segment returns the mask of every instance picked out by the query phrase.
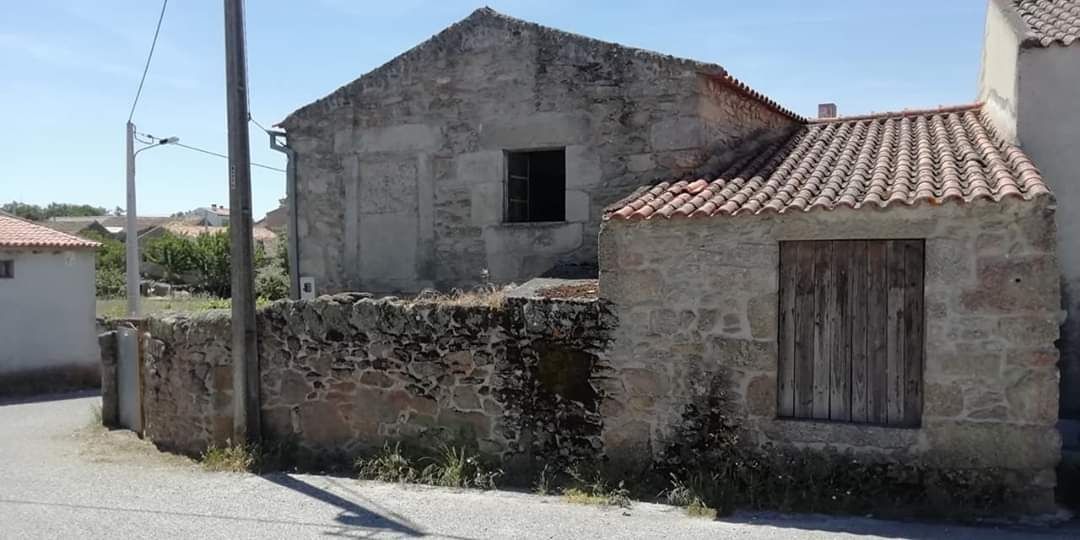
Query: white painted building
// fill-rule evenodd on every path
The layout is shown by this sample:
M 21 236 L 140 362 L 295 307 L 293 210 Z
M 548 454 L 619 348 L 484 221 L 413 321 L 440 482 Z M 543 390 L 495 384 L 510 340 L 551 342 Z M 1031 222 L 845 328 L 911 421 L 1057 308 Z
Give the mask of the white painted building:
M 998 132 L 1006 141 L 1019 145 L 1038 167 L 1057 198 L 1058 257 L 1061 273 L 1063 309 L 1067 314 L 1061 328 L 1061 417 L 1072 420 L 1074 425 L 1065 441 L 1066 446 L 1080 447 L 1080 78 L 1080 0 L 990 0 L 987 13 L 978 96 Z
M 0 396 L 66 388 L 95 386 L 100 383 L 98 350 L 95 326 L 95 251 L 99 244 L 20 219 L 0 211 Z

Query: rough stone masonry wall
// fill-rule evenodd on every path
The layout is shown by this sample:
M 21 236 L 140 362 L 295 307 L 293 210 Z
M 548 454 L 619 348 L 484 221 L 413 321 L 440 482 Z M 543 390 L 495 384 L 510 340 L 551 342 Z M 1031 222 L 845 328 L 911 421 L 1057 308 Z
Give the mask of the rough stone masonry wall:
M 296 152 L 301 275 L 314 276 L 320 293 L 353 290 L 391 292 L 469 286 L 477 282 L 485 268 L 496 282 L 524 281 L 562 263 L 594 263 L 602 208 L 653 179 L 710 170 L 749 140 L 767 141 L 787 133 L 795 121 L 715 78 L 722 68 L 589 39 L 512 19 L 484 9 L 319 101 L 296 112 L 283 123 Z M 504 221 L 505 150 L 566 148 L 566 222 L 509 224 Z
M 375 300 L 344 294 L 311 301 L 279 302 L 258 312 L 263 433 L 272 440 L 292 439 L 311 455 L 351 464 L 350 458 L 394 440 L 433 448 L 442 443 L 467 444 L 517 470 L 528 471 L 536 458 L 555 463 L 599 454 L 602 423 L 598 411 L 600 398 L 592 386 L 607 371 L 598 353 L 605 348 L 612 320 L 599 301 L 509 300 L 505 308 Z M 231 372 L 228 313 L 223 311 L 190 316 L 173 316 L 150 320 L 145 394 L 146 436 L 162 447 L 191 454 L 226 443 L 232 428 Z
M 744 216 L 706 220 L 607 222 L 601 236 L 601 294 L 620 320 L 606 357 L 613 371 L 624 374 L 623 381 L 600 387 L 608 397 L 603 406 L 605 449 L 608 455 L 656 455 L 674 441 L 688 404 L 704 403 L 719 381 L 731 383 L 730 394 L 744 438 L 754 443 L 807 448 L 831 447 L 876 460 L 923 463 L 945 469 L 1006 469 L 1008 483 L 1022 492 L 1020 500 L 1034 510 L 1053 510 L 1054 469 L 1061 454 L 1057 430 L 1058 374 L 1054 341 L 1058 337 L 1059 296 L 1052 209 L 1041 204 L 1007 201 L 1002 204 L 852 211 L 847 209 L 777 217 Z M 923 422 L 917 430 L 776 418 L 779 241 L 787 240 L 926 238 L 926 343 Z

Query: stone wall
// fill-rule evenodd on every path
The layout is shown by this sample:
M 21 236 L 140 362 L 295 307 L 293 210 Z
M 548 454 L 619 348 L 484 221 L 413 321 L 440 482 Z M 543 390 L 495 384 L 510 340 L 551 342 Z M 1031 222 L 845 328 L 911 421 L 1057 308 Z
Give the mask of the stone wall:
M 283 122 L 296 155 L 301 275 L 314 276 L 320 293 L 349 290 L 400 291 L 467 286 L 477 282 L 485 268 L 495 282 L 524 281 L 562 263 L 595 263 L 597 234 L 603 207 L 658 177 L 677 177 L 714 168 L 748 139 L 767 141 L 786 134 L 796 123 L 789 115 L 732 84 L 721 67 L 606 43 L 506 17 L 485 8 L 319 101 L 298 110 Z M 505 150 L 565 148 L 566 168 L 565 222 L 504 224 Z
M 1060 457 L 1060 439 L 1056 430 L 1058 391 L 1056 340 L 1060 313 L 1053 206 L 1008 200 L 1002 202 L 889 209 L 884 212 L 842 209 L 794 215 L 606 223 L 600 239 L 600 300 L 509 299 L 503 304 L 378 300 L 352 292 L 311 301 L 279 302 L 259 311 L 262 423 L 269 440 L 293 440 L 306 455 L 347 465 L 355 456 L 395 440 L 432 449 L 445 442 L 467 445 L 500 462 L 510 476 L 526 479 L 544 463 L 556 467 L 576 463 L 616 465 L 624 475 L 640 470 L 663 474 L 673 454 L 695 443 L 687 438 L 715 403 L 724 403 L 724 428 L 752 447 L 819 451 L 823 455 L 852 455 L 863 463 L 913 464 L 947 475 L 975 472 L 1008 489 L 1013 510 L 1052 511 L 1055 469 Z M 777 418 L 777 243 L 784 240 L 926 238 L 924 404 L 917 429 Z M 165 448 L 195 454 L 212 444 L 226 444 L 232 424 L 228 312 L 150 319 L 144 393 L 147 437 Z
M 1025 494 L 1018 500 L 1042 510 L 1053 509 L 1054 468 L 1060 458 L 1060 440 L 1056 429 L 1058 392 L 1057 352 L 1059 287 L 1056 266 L 1053 209 L 1042 204 L 1010 201 L 999 204 L 890 209 L 886 212 L 847 209 L 782 216 L 744 216 L 711 219 L 605 223 L 600 242 L 601 294 L 619 319 L 607 356 L 611 369 L 624 374 L 623 381 L 604 381 L 604 444 L 607 455 L 659 455 L 676 440 L 688 406 L 703 403 L 722 386 L 728 393 L 744 438 L 753 444 L 835 449 L 852 452 L 867 459 L 907 463 L 917 461 L 948 469 L 1000 469 L 1009 471 L 1012 483 Z M 779 240 L 926 238 L 926 338 L 924 411 L 920 428 L 908 429 L 776 418 Z
M 377 300 L 346 294 L 311 301 L 279 302 L 258 312 L 263 434 L 272 440 L 294 439 L 309 455 L 350 463 L 355 456 L 392 440 L 436 448 L 441 443 L 466 444 L 507 464 L 510 469 L 529 470 L 535 457 L 549 463 L 599 455 L 601 444 L 600 396 L 593 388 L 607 370 L 599 354 L 606 346 L 613 321 L 600 301 L 509 300 L 505 307 Z M 232 428 L 232 387 L 228 312 L 221 311 L 189 316 L 172 316 L 151 320 L 145 383 L 146 437 L 165 448 L 191 454 L 226 443 Z

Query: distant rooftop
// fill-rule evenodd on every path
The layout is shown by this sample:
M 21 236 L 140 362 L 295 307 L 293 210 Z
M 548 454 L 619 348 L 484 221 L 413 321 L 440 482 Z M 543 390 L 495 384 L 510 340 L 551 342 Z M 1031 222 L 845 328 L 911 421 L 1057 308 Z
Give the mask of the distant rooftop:
M 93 249 L 99 247 L 99 243 L 91 241 L 25 220 L 0 211 L 0 248 L 54 248 L 77 249 Z

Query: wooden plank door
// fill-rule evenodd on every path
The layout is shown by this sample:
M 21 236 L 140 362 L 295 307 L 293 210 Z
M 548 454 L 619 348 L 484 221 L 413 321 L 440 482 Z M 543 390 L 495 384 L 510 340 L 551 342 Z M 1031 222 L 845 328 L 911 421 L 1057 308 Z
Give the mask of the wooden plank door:
M 853 240 L 781 242 L 779 297 L 778 414 L 784 417 L 903 426 L 919 426 L 922 408 L 924 343 L 924 240 L 857 241 Z

